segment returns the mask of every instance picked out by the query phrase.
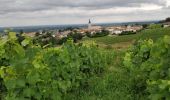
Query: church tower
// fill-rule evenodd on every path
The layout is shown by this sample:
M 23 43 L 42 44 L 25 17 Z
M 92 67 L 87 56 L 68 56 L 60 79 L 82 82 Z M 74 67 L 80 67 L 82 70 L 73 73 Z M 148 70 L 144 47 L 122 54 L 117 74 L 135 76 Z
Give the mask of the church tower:
M 88 29 L 90 30 L 92 26 L 91 24 L 91 20 L 89 18 Z

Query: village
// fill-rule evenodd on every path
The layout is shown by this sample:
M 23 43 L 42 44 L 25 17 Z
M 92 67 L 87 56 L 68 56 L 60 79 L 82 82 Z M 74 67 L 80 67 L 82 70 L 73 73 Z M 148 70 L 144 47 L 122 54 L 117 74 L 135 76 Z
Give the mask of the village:
M 119 35 L 123 33 L 124 32 L 134 32 L 134 33 L 143 29 L 143 26 L 141 25 L 118 25 L 103 27 L 105 26 L 99 26 L 92 23 L 90 19 L 89 20 L 89 21 L 87 25 L 88 26 L 84 28 L 80 28 L 68 29 L 62 31 L 60 30 L 48 30 L 48 32 L 51 32 L 53 37 L 60 38 L 67 37 L 68 35 L 69 34 L 73 32 L 75 32 L 79 33 L 83 35 L 87 35 L 85 34 L 90 33 L 92 35 L 97 33 L 101 33 L 103 29 L 104 30 L 107 31 L 109 35 Z M 25 34 L 29 36 L 31 37 L 34 37 L 35 36 L 37 32 L 32 32 Z M 44 33 L 43 30 L 39 30 L 38 32 L 39 34 L 43 34 Z

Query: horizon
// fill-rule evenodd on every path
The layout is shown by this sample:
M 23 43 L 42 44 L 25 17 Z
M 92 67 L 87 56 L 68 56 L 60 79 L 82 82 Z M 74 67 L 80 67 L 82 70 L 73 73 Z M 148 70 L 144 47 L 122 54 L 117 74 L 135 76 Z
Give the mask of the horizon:
M 51 0 L 47 1 L 43 0 L 10 0 L 1 0 L 0 3 L 1 4 L 0 9 L 0 20 L 1 18 L 0 26 L 2 27 L 19 26 L 27 26 L 48 25 L 56 25 L 80 24 L 87 23 L 87 19 L 91 18 L 94 23 L 107 23 L 112 22 L 110 23 L 130 22 L 141 21 L 158 20 L 163 19 L 167 17 L 169 17 L 170 5 L 170 1 L 168 0 L 137 0 L 139 1 L 134 0 L 128 1 L 130 0 L 107 0 L 103 1 L 99 0 L 93 0 L 89 1 L 83 0 L 61 0 L 63 1 L 57 0 Z
M 11 29 L 15 32 L 20 32 L 22 30 L 25 32 L 36 32 L 40 30 L 45 30 L 43 29 L 49 30 L 64 29 L 71 27 L 74 28 L 83 28 L 88 27 L 88 23 L 84 24 L 71 24 L 55 25 L 40 25 L 24 26 L 12 26 L 4 27 L 0 27 L 0 32 L 2 32 L 6 29 Z M 110 23 L 112 22 L 108 23 L 104 22 L 106 23 L 93 23 L 92 21 L 92 25 L 97 26 L 107 27 L 112 26 L 118 26 L 131 25 L 140 24 L 138 25 L 148 24 L 157 23 L 161 20 L 152 20 L 148 21 L 140 21 L 128 22 L 124 22 Z
M 88 22 L 86 23 L 81 23 L 77 24 L 79 23 L 67 24 L 46 24 L 42 25 L 44 24 L 40 25 L 42 24 L 38 25 L 27 25 L 23 26 L 25 25 L 21 26 L 0 26 L 0 28 L 12 28 L 27 27 L 36 27 L 43 26 L 41 27 L 50 26 L 73 26 L 71 25 L 75 26 L 79 25 L 83 25 L 83 26 L 88 24 Z M 150 22 L 157 22 L 162 20 L 164 19 L 154 20 L 148 20 L 138 21 L 134 21 L 120 22 L 104 22 L 98 23 L 92 22 L 94 21 L 90 19 L 92 23 L 92 25 L 96 25 L 107 24 L 116 24 L 114 25 L 121 24 L 136 23 L 143 23 L 147 22 L 145 23 Z

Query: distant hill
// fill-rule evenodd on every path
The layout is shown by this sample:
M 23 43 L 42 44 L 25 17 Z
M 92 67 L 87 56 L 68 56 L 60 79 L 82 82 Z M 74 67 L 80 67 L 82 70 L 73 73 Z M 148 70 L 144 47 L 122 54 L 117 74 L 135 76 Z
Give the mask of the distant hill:
M 56 30 L 61 29 L 59 30 L 70 28 L 68 27 L 77 28 L 83 28 L 87 27 L 87 24 L 74 24 L 70 25 L 47 25 L 33 26 L 29 26 L 13 27 L 0 27 L 0 33 L 1 33 L 6 29 L 10 28 L 11 29 L 15 32 L 20 32 L 21 30 L 25 32 L 36 32 L 40 30 Z M 118 25 L 128 25 L 141 24 L 139 25 L 146 24 L 157 23 L 160 21 L 144 21 L 140 22 L 130 22 L 114 23 L 95 23 L 93 24 L 98 25 L 104 27 Z

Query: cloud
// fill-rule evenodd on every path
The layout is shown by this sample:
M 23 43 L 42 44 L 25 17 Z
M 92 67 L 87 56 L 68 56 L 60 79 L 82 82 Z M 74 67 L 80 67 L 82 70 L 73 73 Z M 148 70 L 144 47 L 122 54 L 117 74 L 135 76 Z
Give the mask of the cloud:
M 90 0 L 92 1 L 86 0 L 0 0 L 0 18 L 2 21 L 0 22 L 0 26 L 15 25 L 13 26 L 19 25 L 50 24 L 58 24 L 83 23 L 88 19 L 92 17 L 95 19 L 96 17 L 96 22 L 105 22 L 104 18 L 108 18 L 107 22 L 109 22 L 109 20 L 113 22 L 124 21 L 128 21 L 139 20 L 141 19 L 137 16 L 144 16 L 147 18 L 140 18 L 146 20 L 154 19 L 153 16 L 148 16 L 151 15 L 157 14 L 160 16 L 155 18 L 160 19 L 168 16 L 166 12 L 170 11 L 170 1 L 168 0 Z M 113 18 L 115 19 L 110 19 Z
M 166 4 L 166 7 L 170 7 L 170 1 L 169 0 L 165 0 Z

